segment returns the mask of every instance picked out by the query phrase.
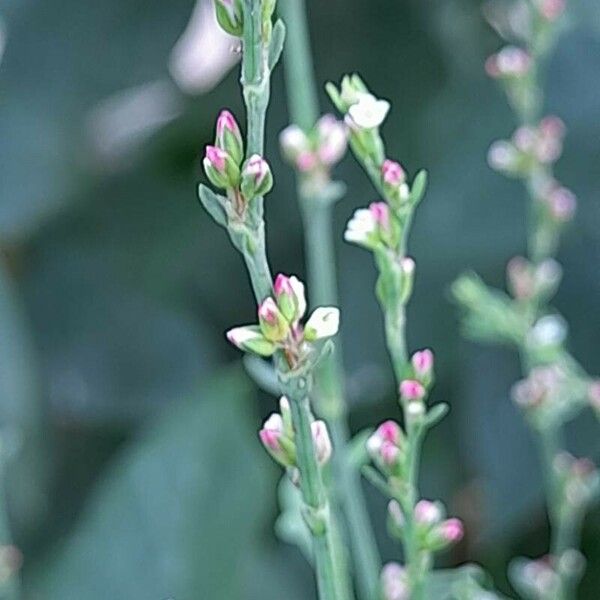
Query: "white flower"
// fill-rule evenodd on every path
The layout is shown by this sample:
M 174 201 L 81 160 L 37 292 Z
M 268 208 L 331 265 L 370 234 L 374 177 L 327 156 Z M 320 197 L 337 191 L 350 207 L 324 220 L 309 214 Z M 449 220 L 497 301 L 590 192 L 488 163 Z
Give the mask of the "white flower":
M 304 131 L 296 125 L 290 125 L 283 130 L 282 130 L 279 136 L 279 140 L 282 151 L 287 160 L 293 163 L 300 154 L 309 150 L 309 146 L 310 146 L 308 138 Z
M 371 129 L 379 127 L 385 119 L 390 108 L 390 104 L 385 100 L 380 100 L 369 94 L 365 93 L 360 95 L 357 103 L 353 104 L 348 110 L 348 114 L 353 124 L 360 129 Z
M 305 326 L 304 331 L 304 339 L 308 341 L 314 341 L 320 339 L 334 336 L 338 332 L 339 326 L 339 309 L 332 307 L 319 307 L 313 312 Z
M 372 237 L 377 231 L 377 223 L 373 214 L 369 209 L 364 208 L 356 210 L 353 216 L 348 223 L 344 235 L 344 239 L 348 242 L 354 243 L 368 247 L 372 247 Z
M 251 325 L 232 328 L 226 332 L 227 339 L 234 345 L 242 350 L 254 353 L 263 356 L 270 356 L 275 352 L 276 348 L 275 344 L 264 337 L 258 326 Z

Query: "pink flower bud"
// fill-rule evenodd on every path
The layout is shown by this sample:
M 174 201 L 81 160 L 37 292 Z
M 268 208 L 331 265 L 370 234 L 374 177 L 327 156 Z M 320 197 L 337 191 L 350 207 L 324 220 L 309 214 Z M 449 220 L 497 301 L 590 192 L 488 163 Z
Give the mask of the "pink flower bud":
M 207 145 L 205 151 L 205 161 L 208 161 L 213 168 L 220 173 L 224 173 L 226 165 L 227 153 L 220 148 L 215 146 Z
M 383 595 L 383 600 L 409 600 L 411 595 L 406 569 L 397 563 L 393 562 L 386 564 L 383 568 L 381 574 L 381 583 Z
M 281 449 L 280 444 L 280 439 L 283 434 L 283 421 L 281 416 L 274 412 L 264 423 L 262 428 L 259 432 L 259 436 L 264 446 L 268 449 L 273 451 L 277 451 Z
M 461 540 L 464 535 L 464 528 L 462 522 L 456 518 L 450 518 L 440 524 L 439 528 L 439 532 L 443 539 L 449 543 L 455 543 Z
M 434 360 L 434 356 L 432 351 L 428 349 L 424 349 L 413 354 L 411 361 L 415 375 L 421 380 L 430 378 L 433 370 Z
M 400 385 L 400 393 L 403 400 L 410 401 L 420 400 L 424 398 L 425 394 L 425 389 L 423 385 L 418 381 L 414 380 L 403 380 Z
M 274 291 L 278 306 L 284 316 L 290 324 L 297 323 L 302 317 L 306 310 L 306 301 L 304 284 L 294 276 L 289 277 L 283 274 L 278 274 L 275 280 L 274 287 Z
M 398 186 L 405 182 L 406 178 L 406 173 L 400 164 L 387 158 L 383 163 L 381 169 L 383 181 L 385 183 L 392 186 Z
M 566 5 L 566 0 L 538 0 L 538 8 L 542 16 L 549 21 L 554 21 L 560 17 L 563 13 L 565 9 Z
M 403 439 L 402 431 L 399 425 L 395 421 L 391 420 L 387 420 L 379 425 L 375 433 L 380 437 L 382 441 L 387 441 L 392 443 L 399 446 Z
M 400 449 L 394 444 L 385 440 L 381 443 L 380 452 L 380 457 L 384 464 L 390 467 L 394 466 L 398 461 L 400 457 Z
M 503 172 L 516 170 L 519 158 L 518 153 L 512 143 L 505 140 L 498 140 L 491 144 L 488 153 L 488 164 L 492 169 Z
M 576 211 L 577 201 L 576 197 L 571 191 L 564 187 L 557 187 L 551 190 L 546 199 L 551 216 L 558 222 L 564 223 L 570 221 L 573 217 Z
M 265 159 L 259 155 L 255 154 L 250 157 L 243 165 L 241 176 L 241 190 L 244 196 L 248 199 L 266 195 L 273 188 L 273 177 L 269 165 Z
M 281 342 L 286 338 L 289 332 L 289 325 L 279 309 L 275 301 L 269 297 L 260 304 L 258 310 L 259 324 L 262 332 L 265 338 L 273 342 Z
M 222 110 L 217 120 L 216 129 L 216 145 L 230 155 L 236 164 L 240 164 L 243 158 L 243 141 L 240 129 L 233 115 L 227 110 Z
M 318 163 L 318 158 L 313 152 L 309 151 L 305 151 L 297 155 L 296 161 L 296 168 L 301 172 L 305 173 L 311 171 L 317 167 Z
M 318 463 L 322 466 L 328 462 L 332 453 L 332 446 L 327 427 L 325 422 L 321 420 L 316 420 L 311 423 L 311 430 L 313 441 Z
M 442 512 L 440 508 L 436 503 L 426 500 L 421 500 L 415 505 L 414 512 L 415 521 L 423 525 L 433 525 L 439 522 L 442 517 Z
M 497 53 L 490 56 L 487 60 L 485 66 L 489 76 L 495 78 L 513 78 L 522 77 L 528 73 L 532 63 L 531 58 L 527 52 L 517 47 L 511 46 L 506 46 Z
M 332 115 L 326 114 L 321 117 L 316 125 L 316 130 L 318 138 L 318 147 L 317 152 L 320 162 L 325 166 L 330 167 L 339 162 L 345 154 L 347 146 L 347 130 L 346 126 Z

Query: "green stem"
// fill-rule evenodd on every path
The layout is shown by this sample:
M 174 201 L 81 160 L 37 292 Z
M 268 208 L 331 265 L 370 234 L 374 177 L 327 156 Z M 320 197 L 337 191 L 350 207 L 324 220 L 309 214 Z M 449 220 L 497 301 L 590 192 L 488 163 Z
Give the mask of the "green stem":
M 283 380 L 282 386 L 290 403 L 295 432 L 297 462 L 300 473 L 300 485 L 305 505 L 305 520 L 313 536 L 315 561 L 319 594 L 320 600 L 339 600 L 340 575 L 332 550 L 335 533 L 330 512 L 326 490 L 322 480 L 321 470 L 317 462 L 311 430 L 312 415 L 310 409 L 309 395 L 310 380 L 303 376 Z
M 283 358 L 278 356 L 274 362 L 285 392 L 289 398 L 292 411 L 292 420 L 296 433 L 297 456 L 302 495 L 307 519 L 313 538 L 315 565 L 320 600 L 343 600 L 337 589 L 339 577 L 334 560 L 333 537 L 334 533 L 325 490 L 313 443 L 311 429 L 312 418 L 309 401 L 310 376 L 292 378 L 286 369 Z M 267 61 L 268 51 L 268 42 L 262 32 L 262 0 L 244 0 L 244 33 L 241 83 L 247 111 L 247 156 L 254 154 L 263 154 L 266 116 L 270 93 L 270 74 Z M 244 258 L 258 304 L 272 293 L 272 278 L 267 259 L 264 222 L 261 197 L 249 200 L 256 205 L 256 212 L 253 216 L 251 234 L 230 230 L 232 241 Z
M 362 490 L 360 476 L 346 458 L 345 448 L 348 442 L 347 407 L 344 401 L 343 364 L 339 341 L 334 353 L 322 361 L 316 373 L 320 414 L 326 419 L 330 426 L 333 443 L 336 449 L 335 462 L 339 495 L 347 521 L 361 599 L 372 600 L 377 596 L 381 563 Z M 287 0 L 280 5 L 280 12 L 287 25 L 288 39 L 285 55 L 288 101 L 291 120 L 307 132 L 313 128 L 319 116 L 318 99 L 310 49 L 309 34 L 304 0 Z M 332 213 L 333 203 L 327 198 L 308 195 L 303 187 L 302 182 L 298 181 L 297 190 L 304 226 L 308 280 L 312 303 L 318 305 L 338 304 L 336 265 L 332 228 Z

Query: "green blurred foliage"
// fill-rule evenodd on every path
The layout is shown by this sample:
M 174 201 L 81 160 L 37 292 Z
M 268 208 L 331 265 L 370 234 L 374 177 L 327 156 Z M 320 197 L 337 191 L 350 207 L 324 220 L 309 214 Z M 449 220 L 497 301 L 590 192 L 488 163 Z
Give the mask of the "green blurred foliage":
M 201 210 L 195 197 L 201 149 L 211 138 L 216 110 L 226 105 L 241 117 L 242 104 L 234 72 L 208 94 L 194 96 L 181 93 L 168 74 L 169 53 L 191 14 L 193 2 L 106 0 L 88 6 L 72 0 L 0 3 L 8 41 L 0 63 L 0 246 L 3 266 L 0 279 L 0 411 L 4 443 L 15 448 L 9 497 L 16 539 L 25 554 L 24 575 L 32 598 L 191 597 L 250 599 L 257 597 L 311 597 L 310 576 L 298 552 L 274 540 L 276 472 L 253 440 L 260 416 L 272 408 L 271 398 L 253 399 L 247 380 L 220 369 L 238 355 L 224 343 L 223 329 L 250 320 L 254 309 L 243 268 L 221 229 Z M 384 133 L 390 149 L 412 173 L 424 166 L 430 173 L 430 189 L 418 212 L 410 247 L 419 267 L 409 326 L 410 348 L 434 347 L 439 369 L 435 397 L 452 405 L 451 418 L 431 433 L 426 450 L 422 477 L 425 497 L 442 496 L 467 521 L 469 537 L 446 561 L 480 560 L 507 592 L 504 570 L 509 555 L 543 553 L 547 537 L 535 450 L 507 392 L 519 369 L 511 352 L 477 346 L 461 340 L 446 289 L 458 273 L 473 267 L 489 282 L 501 286 L 505 262 L 524 247 L 524 199 L 520 187 L 488 170 L 484 157 L 491 139 L 508 135 L 514 125 L 500 92 L 484 77 L 483 61 L 500 43 L 483 21 L 477 1 L 311 0 L 309 9 L 318 81 L 338 80 L 345 71 L 359 71 L 377 93 L 394 101 Z M 548 67 L 548 106 L 568 123 L 569 134 L 558 174 L 580 199 L 580 210 L 559 254 L 567 274 L 556 305 L 570 319 L 572 350 L 590 372 L 599 373 L 600 298 L 600 145 L 600 8 L 592 0 L 576 5 L 573 23 Z M 341 230 L 354 209 L 373 200 L 373 190 L 350 158 L 337 171 L 350 190 L 335 212 L 346 361 L 353 404 L 352 427 L 357 431 L 395 413 L 392 385 L 373 288 L 375 276 L 368 253 L 342 243 Z M 291 174 L 277 156 L 276 134 L 287 122 L 281 68 L 275 76 L 267 142 L 277 186 L 266 204 L 273 269 L 302 274 L 301 231 Z M 141 85 L 156 85 L 165 123 L 115 155 L 100 152 L 91 122 L 112 95 Z M 600 587 L 600 518 L 596 511 L 587 521 L 583 548 L 591 562 L 579 596 L 592 599 Z M 571 441 L 575 452 L 600 454 L 591 418 L 573 423 Z M 384 500 L 366 488 L 385 557 L 398 557 L 384 534 Z

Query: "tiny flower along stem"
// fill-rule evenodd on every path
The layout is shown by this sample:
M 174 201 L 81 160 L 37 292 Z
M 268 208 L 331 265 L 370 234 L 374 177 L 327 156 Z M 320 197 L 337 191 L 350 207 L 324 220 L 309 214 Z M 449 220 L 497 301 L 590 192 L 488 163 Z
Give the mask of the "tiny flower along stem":
M 301 490 L 304 503 L 304 517 L 313 537 L 315 566 L 320 600 L 350 600 L 338 590 L 338 582 L 341 578 L 334 559 L 333 528 L 324 485 L 311 432 L 312 416 L 309 403 L 310 384 L 312 377 L 312 367 L 308 366 L 302 373 L 296 373 L 284 351 L 278 350 L 274 358 L 275 365 L 283 391 L 289 398 L 294 431 Z M 274 7 L 272 0 L 243 0 L 243 24 L 242 85 L 247 114 L 246 158 L 249 162 L 256 155 L 259 162 L 263 154 L 265 121 L 270 92 L 270 73 L 278 58 L 283 41 L 284 29 L 281 23 L 271 24 L 271 15 L 265 16 L 266 7 Z M 274 294 L 271 272 L 267 260 L 263 211 L 263 199 L 259 194 L 244 198 L 240 209 L 246 212 L 237 213 L 238 181 L 230 180 L 228 198 L 220 197 L 200 188 L 201 199 L 215 220 L 226 227 L 233 244 L 244 258 L 257 302 L 260 306 Z M 263 350 L 271 342 L 262 338 Z M 218 155 L 213 167 L 219 170 Z
M 345 452 L 349 436 L 347 421 L 347 409 L 344 399 L 344 376 L 339 340 L 334 352 L 323 360 L 315 375 L 318 387 L 318 409 L 330 425 L 334 445 L 336 449 L 335 462 L 339 495 L 347 519 L 360 595 L 365 600 L 370 600 L 376 597 L 379 584 L 380 559 L 361 487 L 360 475 L 348 461 Z M 304 225 L 305 239 L 305 252 L 309 285 L 313 305 L 336 305 L 338 298 L 336 278 L 336 263 L 332 229 L 332 211 L 334 204 L 323 185 L 310 194 L 298 176 L 297 191 Z M 288 101 L 291 120 L 308 133 L 313 129 L 319 116 L 319 110 L 316 86 L 311 57 L 308 26 L 304 0 L 282 2 L 279 11 L 287 25 L 288 39 L 284 53 Z

